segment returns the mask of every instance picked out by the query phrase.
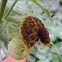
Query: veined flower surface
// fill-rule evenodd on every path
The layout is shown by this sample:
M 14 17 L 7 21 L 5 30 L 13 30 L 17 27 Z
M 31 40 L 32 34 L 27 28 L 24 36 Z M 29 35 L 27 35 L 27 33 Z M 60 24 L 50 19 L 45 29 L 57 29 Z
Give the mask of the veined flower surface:
M 21 23 L 20 30 L 20 32 L 19 32 L 21 40 L 25 43 L 28 48 L 33 47 L 35 43 L 39 41 L 40 39 L 40 43 L 44 43 L 42 44 L 46 45 L 50 44 L 50 40 L 48 31 L 46 29 L 41 21 L 42 20 L 40 20 L 37 18 L 32 16 L 29 16 L 25 17 Z

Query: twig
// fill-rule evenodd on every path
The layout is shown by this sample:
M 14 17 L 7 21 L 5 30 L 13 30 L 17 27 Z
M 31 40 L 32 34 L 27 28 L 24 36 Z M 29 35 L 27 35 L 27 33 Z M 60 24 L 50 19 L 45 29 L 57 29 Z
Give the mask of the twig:
M 0 52 L 1 62 L 2 62 L 2 58 L 1 51 Z M 0 41 L 0 47 L 1 45 L 1 39 Z
M 0 9 L 0 24 L 2 22 L 2 18 L 4 11 L 7 1 L 8 0 L 1 0 Z
M 4 19 L 6 19 L 10 13 L 13 8 L 18 0 L 15 0 L 14 2 L 6 14 L 3 18 Z
M 62 58 L 56 47 L 55 47 L 53 43 L 52 44 L 57 54 L 61 60 L 62 62 Z

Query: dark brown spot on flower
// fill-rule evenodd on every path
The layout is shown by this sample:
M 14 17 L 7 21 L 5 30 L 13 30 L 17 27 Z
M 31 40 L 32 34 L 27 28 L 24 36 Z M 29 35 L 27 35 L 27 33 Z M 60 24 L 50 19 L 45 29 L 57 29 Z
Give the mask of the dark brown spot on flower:
M 31 40 L 34 40 L 35 38 L 34 34 L 33 36 L 32 34 L 30 37 Z
M 40 24 L 37 24 L 38 27 L 40 27 Z
M 35 43 L 36 42 L 31 42 L 33 43 L 30 43 L 31 48 Z
M 30 39 L 35 41 L 35 38 L 38 36 L 36 34 L 32 34 L 30 37 Z
M 30 41 L 30 40 L 28 35 L 24 35 L 24 38 L 27 42 Z
M 29 28 L 28 23 L 24 23 L 23 26 L 24 29 L 28 28 L 28 26 Z
M 31 23 L 28 25 L 32 28 L 35 27 L 35 24 Z
M 33 29 L 36 33 L 38 30 L 38 28 L 33 28 Z
M 29 35 L 30 34 L 32 33 L 32 29 L 28 29 L 30 28 L 26 29 L 25 28 L 25 33 Z

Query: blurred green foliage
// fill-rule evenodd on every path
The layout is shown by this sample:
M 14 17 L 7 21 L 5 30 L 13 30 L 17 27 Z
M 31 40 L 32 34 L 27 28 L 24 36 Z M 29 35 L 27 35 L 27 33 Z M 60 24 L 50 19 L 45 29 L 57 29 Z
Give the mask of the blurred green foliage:
M 61 21 L 53 18 L 50 20 L 46 14 L 35 4 L 28 0 L 24 1 L 26 0 L 20 0 L 22 1 L 19 0 L 9 15 L 6 20 L 7 22 L 20 23 L 18 21 L 10 17 L 13 17 L 19 19 L 15 16 L 18 16 L 20 19 L 21 22 L 23 20 L 21 20 L 23 17 L 21 13 L 17 10 L 15 9 L 18 8 L 20 10 L 26 15 L 27 11 L 26 11 L 28 8 L 28 12 L 31 11 L 33 11 L 35 17 L 39 18 L 41 20 L 43 20 L 41 21 L 45 24 L 44 25 L 46 28 L 48 30 L 51 42 L 53 42 L 59 53 L 62 59 L 62 22 L 59 22 Z M 61 61 L 55 49 L 53 48 L 55 47 L 51 48 L 50 47 L 50 51 L 47 47 L 43 48 L 40 47 L 43 47 L 39 44 L 36 44 L 34 49 L 30 56 L 28 57 L 27 62 L 61 62 Z M 2 32 L 0 35 L 0 39 L 4 41 L 6 41 L 4 42 L 8 45 L 5 46 L 9 45 L 6 43 L 8 43 L 8 35 L 6 33 L 8 30 L 6 26 L 5 28 L 5 24 L 3 21 L 2 26 L 0 23 L 0 32 Z M 3 16 L 6 14 L 10 7 L 7 6 L 5 9 L 4 15 Z M 42 1 L 44 0 L 38 0 L 38 3 L 42 4 L 43 7 Z M 11 1 L 10 0 L 8 5 L 11 6 L 9 5 L 13 2 Z M 46 4 L 45 3 L 44 8 L 46 8 L 46 6 L 50 7 Z M 49 7 L 48 10 L 50 10 Z M 3 34 L 3 38 L 2 36 Z

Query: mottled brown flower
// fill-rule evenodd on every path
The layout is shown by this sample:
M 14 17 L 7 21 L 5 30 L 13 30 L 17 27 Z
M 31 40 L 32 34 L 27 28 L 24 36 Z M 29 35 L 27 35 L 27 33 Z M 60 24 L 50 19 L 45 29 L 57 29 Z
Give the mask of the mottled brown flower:
M 46 45 L 50 44 L 50 40 L 48 31 L 47 31 L 42 22 L 42 21 L 35 17 L 31 16 L 26 16 L 28 17 L 25 17 L 21 24 L 21 31 L 20 29 L 21 32 L 20 33 L 22 37 L 23 42 L 29 47 L 27 48 L 33 47 L 35 43 L 39 41 L 40 39 L 40 42 L 44 44 L 45 45 Z

